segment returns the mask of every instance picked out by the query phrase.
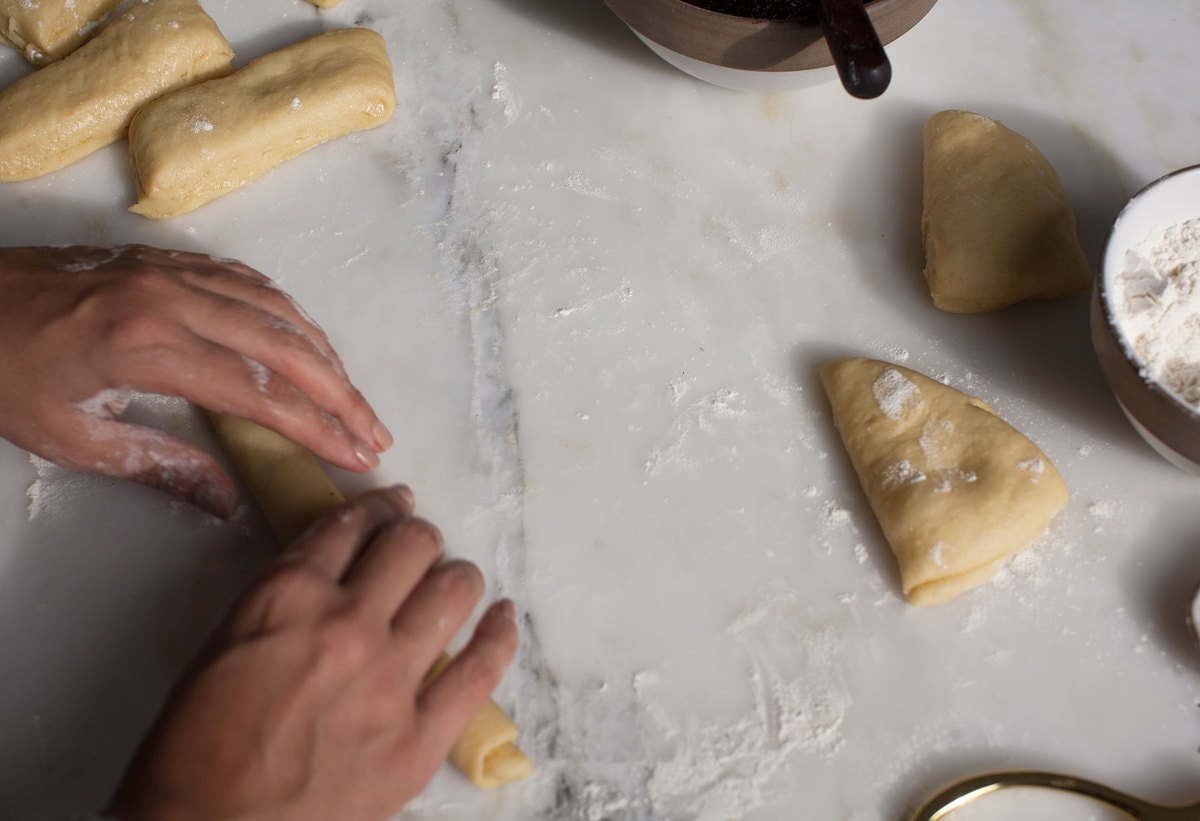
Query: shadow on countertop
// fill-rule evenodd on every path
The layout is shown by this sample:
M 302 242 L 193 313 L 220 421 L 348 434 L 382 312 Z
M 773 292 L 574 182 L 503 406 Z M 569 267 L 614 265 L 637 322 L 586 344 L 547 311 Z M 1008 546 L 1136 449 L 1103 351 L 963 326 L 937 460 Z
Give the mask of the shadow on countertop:
M 235 598 L 273 552 L 269 540 L 253 541 L 237 526 L 227 527 L 156 492 L 130 483 L 53 468 L 52 488 L 39 477 L 30 489 L 29 513 L 14 502 L 7 514 L 22 536 L 0 546 L 0 644 L 6 649 L 0 701 L 0 816 L 35 821 L 79 817 L 101 809 L 170 686 Z M 103 202 L 65 199 L 60 178 L 49 191 L 40 180 L 10 184 L 0 205 L 0 246 L 59 245 L 115 245 L 140 242 L 197 250 L 202 241 L 182 230 L 126 213 L 123 206 L 132 201 L 132 182 L 115 188 Z M 122 143 L 57 174 L 91 174 L 97 164 L 124 162 Z M 0 442 L 0 456 L 8 466 L 21 464 L 25 453 Z M 44 516 L 32 512 L 35 488 L 50 497 L 39 502 L 54 509 Z
M 238 527 L 216 527 L 205 514 L 183 506 L 148 488 L 54 468 L 47 475 L 39 468 L 38 492 L 46 495 L 19 537 L 0 547 L 0 637 L 6 650 L 0 693 L 0 817 L 38 821 L 81 817 L 102 809 L 172 685 L 206 641 L 230 605 L 273 553 L 268 540 L 255 541 Z M 21 457 L 19 453 L 3 453 L 6 465 Z
M 1178 528 L 1168 526 L 1166 534 L 1156 533 L 1152 541 L 1136 545 L 1131 552 L 1134 557 L 1119 569 L 1127 609 L 1146 629 L 1154 647 L 1162 649 L 1170 659 L 1194 674 L 1200 674 L 1200 638 L 1189 624 L 1192 599 L 1200 590 L 1200 534 L 1193 525 Z M 1194 522 L 1196 506 L 1193 497 L 1165 501 L 1159 514 L 1163 522 L 1182 523 Z M 1144 562 L 1142 557 L 1153 557 L 1153 562 Z M 1176 469 L 1164 463 L 1164 471 Z
M 124 185 L 115 189 L 109 202 L 88 202 L 63 198 L 61 183 L 56 183 L 55 190 L 43 190 L 40 180 L 8 184 L 9 194 L 0 204 L 0 246 L 124 245 L 140 243 L 162 248 L 220 255 L 220 250 L 205 242 L 203 235 L 188 232 L 182 225 L 147 219 L 130 213 L 125 209 L 137 199 L 132 176 L 125 172 L 106 175 L 126 180 Z M 73 174 L 97 176 L 90 168 L 92 163 L 125 162 L 125 144 L 123 140 L 55 174 Z
M 640 42 L 637 38 L 607 6 L 603 0 L 492 0 L 539 25 L 566 33 L 576 39 L 593 45 L 618 57 L 643 65 L 648 69 L 673 74 L 677 71 L 658 58 Z

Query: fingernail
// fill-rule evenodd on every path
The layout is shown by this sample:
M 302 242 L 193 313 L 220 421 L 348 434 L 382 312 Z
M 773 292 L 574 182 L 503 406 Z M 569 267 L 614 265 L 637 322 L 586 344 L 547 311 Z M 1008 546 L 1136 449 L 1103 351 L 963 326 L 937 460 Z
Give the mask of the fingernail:
M 514 602 L 509 599 L 504 599 L 497 603 L 497 612 L 502 616 L 515 625 L 516 623 L 516 611 Z
M 355 454 L 359 461 L 368 469 L 373 469 L 379 466 L 380 460 L 376 453 L 364 445 L 360 444 L 355 446 Z
M 373 436 L 378 450 L 383 451 L 389 449 L 394 443 L 394 437 L 382 421 L 377 420 L 373 430 Z
M 415 508 L 415 495 L 409 486 L 405 484 L 396 484 L 391 489 L 402 498 L 410 509 Z

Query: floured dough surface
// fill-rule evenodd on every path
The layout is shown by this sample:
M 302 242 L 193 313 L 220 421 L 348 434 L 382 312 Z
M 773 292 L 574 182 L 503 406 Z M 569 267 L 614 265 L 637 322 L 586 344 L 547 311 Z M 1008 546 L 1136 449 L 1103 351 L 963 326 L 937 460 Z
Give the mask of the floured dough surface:
M 0 0 L 0 39 L 22 52 L 29 61 L 41 65 L 61 59 L 78 47 L 97 24 L 123 0 Z
M 138 189 L 138 201 L 130 210 L 148 217 L 162 219 L 185 213 L 247 184 L 284 161 L 333 138 L 379 125 L 390 117 L 396 106 L 393 72 L 383 38 L 371 30 L 356 28 L 326 32 L 259 58 L 233 74 L 163 98 L 139 111 L 129 129 L 130 152 Z
M 943 111 L 929 118 L 924 127 L 922 239 L 926 258 L 925 276 L 935 305 L 942 310 L 964 314 L 996 310 L 1023 300 L 1054 298 L 1090 290 L 1093 275 L 1078 241 L 1075 217 L 1056 171 L 1031 142 L 992 119 L 966 111 Z
M 147 0 L 118 15 L 93 38 L 69 56 L 29 74 L 0 91 L 0 182 L 23 180 L 50 173 L 124 137 L 135 110 L 162 94 L 229 72 L 233 53 L 228 43 L 197 0 Z
M 831 403 L 835 423 L 873 511 L 898 562 L 903 590 L 914 605 L 941 603 L 991 578 L 1006 559 L 1038 540 L 1068 498 L 1065 483 L 1044 452 L 1003 420 L 984 402 L 901 366 L 871 359 L 851 358 L 828 362 L 820 368 L 820 378 Z

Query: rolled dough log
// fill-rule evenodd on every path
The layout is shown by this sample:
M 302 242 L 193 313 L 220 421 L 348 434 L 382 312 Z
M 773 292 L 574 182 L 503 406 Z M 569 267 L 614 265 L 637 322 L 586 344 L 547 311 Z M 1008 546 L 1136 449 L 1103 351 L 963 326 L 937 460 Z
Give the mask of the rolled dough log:
M 321 8 L 331 8 L 337 5 L 341 0 L 308 0 L 313 4 Z
M 343 497 L 329 479 L 312 453 L 278 434 L 247 420 L 210 412 L 208 416 L 236 472 L 255 500 L 282 544 L 288 544 L 313 522 L 343 502 Z M 515 745 L 519 731 L 501 708 L 489 699 L 457 740 L 448 757 L 476 786 L 489 788 L 525 779 L 532 771 L 532 761 Z M 451 660 L 444 654 L 425 679 L 431 682 Z
M 484 788 L 491 788 L 525 779 L 532 773 L 532 762 L 516 745 L 518 730 L 501 708 L 489 699 L 460 736 L 449 756 L 449 760 L 465 774 L 474 785 Z M 451 661 L 451 656 L 443 654 L 426 677 L 426 685 L 434 680 Z
M 94 26 L 118 5 L 122 0 L 19 0 L 0 0 L 0 41 L 4 41 L 21 51 L 30 62 L 43 65 L 65 57 L 79 46 Z
M 996 310 L 1023 300 L 1055 298 L 1086 291 L 1092 287 L 1093 276 L 1078 240 L 1075 217 L 1058 175 L 1048 161 L 1028 140 L 992 119 L 966 111 L 943 111 L 929 118 L 924 127 L 922 239 L 926 257 L 925 275 L 935 306 L 948 312 L 969 313 Z
M 356 28 L 325 32 L 259 58 L 228 77 L 212 81 L 163 98 L 137 112 L 129 131 L 130 154 L 138 190 L 138 202 L 129 210 L 158 220 L 183 214 L 247 184 L 279 164 L 333 138 L 380 125 L 390 117 L 396 106 L 393 72 L 383 38 L 371 30 Z
M 115 17 L 100 33 L 69 56 L 27 75 L 0 91 L 0 182 L 23 180 L 50 173 L 124 137 L 135 110 L 159 95 L 229 72 L 233 52 L 215 24 L 195 0 L 148 0 Z
M 1065 483 L 1044 452 L 1005 422 L 984 402 L 901 366 L 869 359 L 851 358 L 828 362 L 820 368 L 820 377 L 831 404 L 834 420 L 869 503 L 898 562 L 903 590 L 914 605 L 941 603 L 990 579 L 1007 559 L 1039 538 L 1068 499 Z

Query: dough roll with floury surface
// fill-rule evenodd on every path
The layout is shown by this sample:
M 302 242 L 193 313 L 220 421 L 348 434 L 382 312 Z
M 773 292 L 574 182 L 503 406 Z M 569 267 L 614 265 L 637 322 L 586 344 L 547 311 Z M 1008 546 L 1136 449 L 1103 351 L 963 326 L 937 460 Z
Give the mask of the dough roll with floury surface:
M 24 54 L 27 60 L 41 66 L 62 58 L 76 49 L 96 25 L 123 0 L 0 0 L 0 40 L 5 41 Z
M 137 113 L 129 129 L 130 152 L 139 198 L 129 210 L 157 220 L 183 214 L 249 183 L 276 166 L 330 139 L 383 124 L 395 111 L 396 99 L 392 68 L 383 38 L 371 30 L 356 28 L 325 32 L 258 58 L 231 75 L 160 99 Z
M 197 0 L 147 0 L 116 16 L 97 36 L 67 57 L 38 70 L 0 90 L 0 182 L 22 181 L 56 171 L 124 137 L 134 112 L 149 101 L 171 91 L 229 73 L 234 52 Z

